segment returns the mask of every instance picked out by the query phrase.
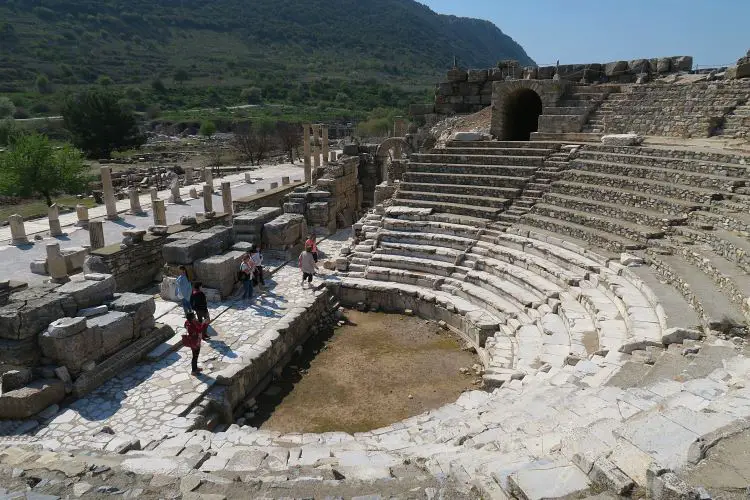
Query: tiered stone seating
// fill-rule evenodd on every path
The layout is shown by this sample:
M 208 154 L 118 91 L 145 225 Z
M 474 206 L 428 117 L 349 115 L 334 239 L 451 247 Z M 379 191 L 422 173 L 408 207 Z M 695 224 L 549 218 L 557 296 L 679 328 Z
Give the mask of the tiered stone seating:
M 615 147 L 600 145 L 584 145 L 574 155 L 560 178 L 523 219 L 519 228 L 536 227 L 583 241 L 592 246 L 615 252 L 646 249 L 651 263 L 661 279 L 675 286 L 699 314 L 707 327 L 724 330 L 740 325 L 750 316 L 750 282 L 748 278 L 750 246 L 746 231 L 750 228 L 750 219 L 747 215 L 750 197 L 744 194 L 750 173 L 747 159 L 740 155 L 664 148 Z
M 536 174 L 543 168 L 545 158 L 553 152 L 552 145 L 542 142 L 483 141 L 479 142 L 449 142 L 445 148 L 434 150 L 430 153 L 412 155 L 395 197 L 399 204 L 415 207 L 430 208 L 448 213 L 500 220 L 509 223 L 515 222 L 528 208 L 527 203 L 517 213 L 511 205 L 513 200 L 526 196 L 538 197 L 547 187 L 549 180 Z
M 573 85 L 567 94 L 553 106 L 544 107 L 543 112 L 538 121 L 538 130 L 543 133 L 558 133 L 579 132 L 589 117 L 615 88 L 606 86 Z
M 658 298 L 634 275 L 633 281 L 605 257 L 578 246 L 536 233 L 511 234 L 494 228 L 491 221 L 434 213 L 430 210 L 393 206 L 376 213 L 370 213 L 358 228 L 362 239 L 352 255 L 347 280 L 354 279 L 352 286 L 419 295 L 423 297 L 439 297 L 444 303 L 459 298 L 459 309 L 470 312 L 469 304 L 484 313 L 483 326 L 493 329 L 485 339 L 472 339 L 485 351 L 488 369 L 485 376 L 486 383 L 498 385 L 550 367 L 563 367 L 572 357 L 577 360 L 622 349 L 627 352 L 661 343 L 662 335 L 670 326 L 658 311 Z

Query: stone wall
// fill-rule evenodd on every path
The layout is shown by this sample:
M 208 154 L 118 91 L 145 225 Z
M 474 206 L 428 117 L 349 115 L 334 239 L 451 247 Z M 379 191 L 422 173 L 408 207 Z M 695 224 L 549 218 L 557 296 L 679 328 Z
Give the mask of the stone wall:
M 718 133 L 722 126 L 727 115 L 737 107 L 750 99 L 750 82 L 746 81 L 724 81 L 675 84 L 655 83 L 623 86 L 621 94 L 611 94 L 608 100 L 603 103 L 597 114 L 604 122 L 605 133 L 619 133 L 634 132 L 644 135 L 683 137 L 709 137 Z
M 691 56 L 679 56 L 604 63 L 577 64 L 537 67 L 512 67 L 466 70 L 455 68 L 449 71 L 446 80 L 436 86 L 434 104 L 415 104 L 410 107 L 410 115 L 415 117 L 433 114 L 446 115 L 478 112 L 492 103 L 493 82 L 510 80 L 549 80 L 556 79 L 573 82 L 582 82 L 633 83 L 641 74 L 656 75 L 690 71 L 693 63 Z
M 215 218 L 207 219 L 199 217 L 197 225 L 189 226 L 178 224 L 169 226 L 167 235 L 159 235 L 147 234 L 144 238 L 143 242 L 122 248 L 120 244 L 111 245 L 91 252 L 91 256 L 86 265 L 96 271 L 114 275 L 117 282 L 117 292 L 132 291 L 146 286 L 152 283 L 160 274 L 165 263 L 162 254 L 163 247 L 169 240 L 168 236 L 185 231 L 198 231 L 218 225 L 231 225 L 231 217 L 225 214 L 218 214 Z
M 270 189 L 264 192 L 244 197 L 238 198 L 233 201 L 234 213 L 250 210 L 256 210 L 263 207 L 282 207 L 286 196 L 296 188 L 305 185 L 304 181 L 300 181 L 280 186 L 274 189 Z

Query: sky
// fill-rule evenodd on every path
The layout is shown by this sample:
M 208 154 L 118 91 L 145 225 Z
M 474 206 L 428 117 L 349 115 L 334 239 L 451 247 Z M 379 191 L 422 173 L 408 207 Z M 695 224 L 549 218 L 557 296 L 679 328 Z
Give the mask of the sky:
M 417 0 L 438 13 L 485 19 L 492 22 L 524 48 L 531 58 L 541 65 L 555 64 L 558 59 L 561 64 L 588 63 L 682 55 L 694 56 L 694 65 L 712 67 L 733 64 L 750 49 L 750 0 L 444 0 Z

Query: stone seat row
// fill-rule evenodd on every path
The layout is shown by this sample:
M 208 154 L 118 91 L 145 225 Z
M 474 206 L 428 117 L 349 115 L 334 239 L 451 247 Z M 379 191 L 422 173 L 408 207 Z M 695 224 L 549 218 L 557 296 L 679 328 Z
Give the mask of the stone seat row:
M 363 278 L 403 283 L 448 291 L 475 303 L 491 313 L 508 333 L 516 333 L 521 326 L 542 324 L 560 325 L 569 340 L 556 348 L 546 347 L 542 340 L 551 340 L 539 335 L 532 335 L 533 328 L 528 328 L 516 340 L 520 345 L 514 352 L 525 352 L 524 363 L 533 366 L 535 358 L 529 353 L 540 352 L 544 362 L 562 363 L 573 346 L 579 346 L 576 354 L 584 354 L 581 350 L 584 336 L 602 337 L 595 342 L 606 350 L 618 348 L 630 340 L 659 343 L 662 332 L 657 312 L 641 310 L 654 307 L 635 286 L 628 286 L 625 292 L 617 294 L 599 288 L 597 275 L 583 268 L 595 269 L 600 273 L 612 274 L 608 268 L 587 256 L 543 242 L 534 242 L 521 236 L 499 233 L 486 235 L 484 242 L 457 236 L 459 224 L 449 225 L 450 235 L 425 233 L 429 225 L 445 230 L 440 222 L 408 221 L 386 217 L 382 225 L 392 228 L 399 227 L 400 231 L 389 230 L 369 231 L 368 236 L 374 236 L 367 259 L 367 248 L 359 248 L 358 259 L 365 258 Z M 563 321 L 559 296 L 570 289 L 578 308 L 569 317 L 576 318 L 586 309 L 591 316 L 603 318 L 604 323 L 595 325 L 608 333 L 573 330 L 575 322 Z M 525 243 L 542 255 L 556 255 L 559 264 L 501 243 L 503 241 L 517 245 Z M 477 230 L 467 226 L 462 233 L 468 237 Z M 420 232 L 402 230 L 420 228 Z

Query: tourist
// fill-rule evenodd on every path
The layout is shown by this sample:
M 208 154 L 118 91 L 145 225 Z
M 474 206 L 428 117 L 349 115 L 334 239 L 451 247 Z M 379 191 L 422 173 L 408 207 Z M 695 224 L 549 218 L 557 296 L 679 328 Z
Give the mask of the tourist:
M 298 262 L 302 273 L 302 286 L 305 287 L 305 280 L 312 284 L 313 275 L 317 272 L 318 268 L 313 252 L 313 247 L 306 244 L 305 251 L 300 254 Z
M 210 323 L 210 319 L 207 304 L 207 300 L 205 294 L 201 289 L 202 283 L 200 282 L 193 282 L 193 291 L 190 300 L 190 304 L 199 321 L 205 323 Z
M 192 310 L 191 307 L 190 301 L 193 289 L 193 287 L 189 279 L 187 269 L 184 265 L 179 267 L 180 275 L 176 281 L 176 287 L 177 295 L 181 300 L 185 315 Z
M 250 255 L 251 259 L 255 265 L 255 269 L 253 277 L 253 286 L 261 285 L 265 287 L 265 283 L 263 273 L 263 268 L 262 266 L 263 258 L 259 248 L 256 244 L 251 249 Z
M 191 349 L 192 353 L 191 371 L 192 375 L 198 375 L 202 370 L 198 365 L 198 359 L 202 340 L 208 340 L 206 332 L 210 322 L 203 322 L 198 320 L 193 312 L 186 313 L 186 320 L 184 326 L 188 334 L 182 336 L 183 345 Z
M 314 233 L 309 235 L 307 240 L 305 243 L 305 247 L 310 247 L 313 258 L 316 263 L 318 262 L 318 250 L 316 242 L 316 237 Z
M 240 265 L 240 278 L 243 284 L 243 294 L 242 299 L 246 300 L 251 298 L 253 293 L 253 279 L 255 268 L 255 264 L 249 254 L 245 254 Z

